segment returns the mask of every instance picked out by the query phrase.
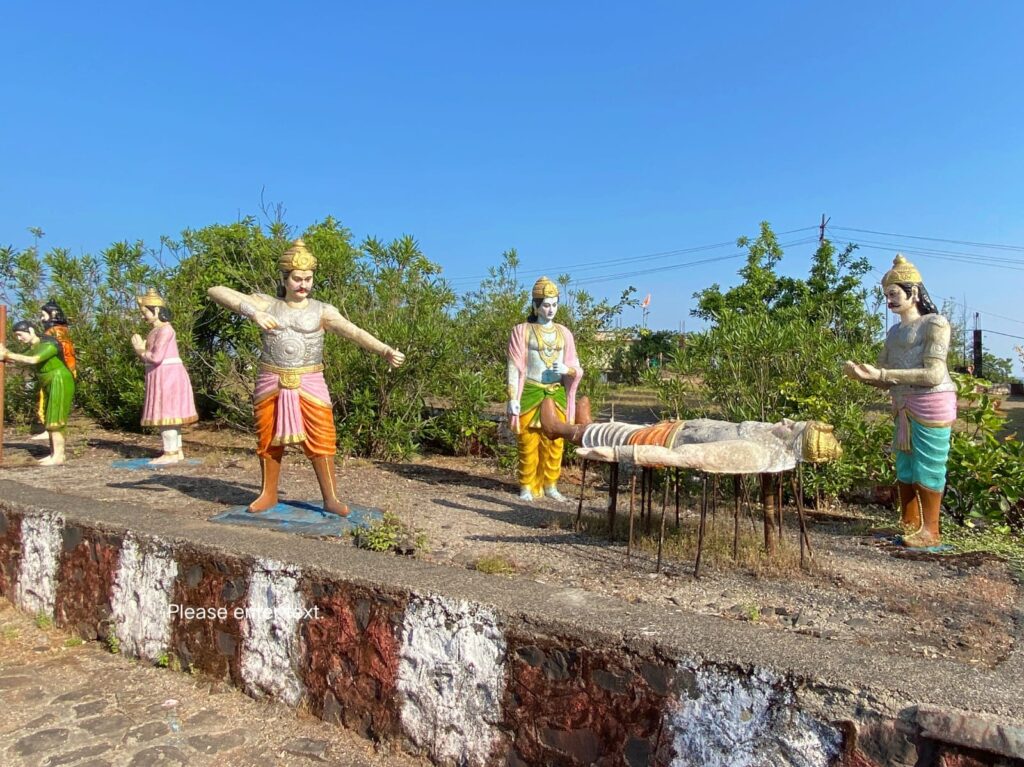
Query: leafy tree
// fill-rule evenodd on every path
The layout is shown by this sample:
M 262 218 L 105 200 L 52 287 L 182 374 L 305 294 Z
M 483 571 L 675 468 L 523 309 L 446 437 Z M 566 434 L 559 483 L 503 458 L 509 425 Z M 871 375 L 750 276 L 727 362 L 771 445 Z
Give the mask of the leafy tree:
M 612 371 L 619 380 L 631 384 L 639 383 L 647 371 L 654 367 L 663 366 L 672 362 L 679 347 L 678 334 L 669 330 L 653 331 L 640 329 L 631 344 L 618 346 L 611 365 Z
M 724 293 L 717 284 L 695 294 L 699 304 L 693 313 L 711 322 L 707 331 L 689 336 L 672 369 L 677 375 L 661 385 L 662 399 L 668 410 L 679 416 L 708 415 L 734 421 L 755 420 L 774 422 L 783 418 L 824 420 L 835 425 L 845 447 L 844 459 L 811 474 L 810 484 L 835 495 L 857 479 L 882 480 L 890 475 L 883 448 L 892 427 L 884 417 L 884 405 L 878 392 L 842 376 L 841 367 L 845 359 L 876 359 L 881 322 L 868 306 L 869 291 L 861 281 L 870 268 L 864 259 L 856 258 L 854 245 L 839 251 L 826 239 L 817 248 L 806 280 L 779 276 L 775 270 L 784 254 L 766 221 L 757 240 L 739 239 L 738 246 L 747 248 L 747 262 L 739 272 L 742 282 Z

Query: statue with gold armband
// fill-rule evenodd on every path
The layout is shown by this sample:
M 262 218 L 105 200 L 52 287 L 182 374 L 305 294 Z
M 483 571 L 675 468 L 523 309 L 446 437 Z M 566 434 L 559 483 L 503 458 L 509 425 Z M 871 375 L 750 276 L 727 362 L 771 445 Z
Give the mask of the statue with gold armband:
M 900 317 L 900 321 L 889 329 L 877 366 L 847 361 L 844 366 L 845 375 L 869 385 L 889 390 L 895 422 L 893 448 L 901 508 L 902 543 L 909 548 L 934 549 L 940 546 L 940 507 L 946 479 L 946 465 L 950 448 L 951 428 L 956 419 L 956 387 L 948 373 L 947 360 L 951 331 L 949 321 L 940 314 L 926 291 L 918 269 L 901 255 L 897 255 L 890 270 L 883 276 L 882 287 L 888 308 Z
M 254 321 L 262 329 L 262 350 L 254 397 L 257 449 L 262 471 L 261 495 L 248 506 L 248 511 L 258 513 L 272 508 L 278 502 L 278 482 L 285 445 L 300 445 L 313 465 L 322 495 L 324 512 L 346 516 L 350 510 L 336 497 L 333 458 L 336 453 L 336 433 L 331 402 L 323 372 L 323 345 L 325 332 L 335 333 L 384 358 L 394 368 L 404 363 L 405 356 L 347 320 L 335 306 L 309 298 L 317 260 L 300 238 L 279 259 L 280 279 L 276 298 L 265 294 L 244 294 L 223 286 L 210 287 L 208 294 L 215 302 Z

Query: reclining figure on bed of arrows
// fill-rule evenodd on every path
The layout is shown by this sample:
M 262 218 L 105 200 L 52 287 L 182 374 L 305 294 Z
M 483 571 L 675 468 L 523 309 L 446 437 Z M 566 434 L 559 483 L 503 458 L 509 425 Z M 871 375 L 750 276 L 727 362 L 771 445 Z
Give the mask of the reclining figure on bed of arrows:
M 794 469 L 801 462 L 826 462 L 837 458 L 843 453 L 831 425 L 816 421 L 793 421 L 786 419 L 776 423 L 749 421 L 738 423 L 711 419 L 671 420 L 643 426 L 622 422 L 590 423 L 589 401 L 584 398 L 578 404 L 575 424 L 562 423 L 554 412 L 553 402 L 545 401 L 541 413 L 542 428 L 550 438 L 563 437 L 579 447 L 576 454 L 583 459 L 651 467 L 678 467 L 719 474 L 754 474 L 777 473 Z

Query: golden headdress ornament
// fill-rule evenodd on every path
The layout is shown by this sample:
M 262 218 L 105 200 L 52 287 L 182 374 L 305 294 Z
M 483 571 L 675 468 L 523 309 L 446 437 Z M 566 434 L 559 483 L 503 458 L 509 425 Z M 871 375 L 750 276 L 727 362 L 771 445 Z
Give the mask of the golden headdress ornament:
M 289 272 L 293 270 L 315 270 L 317 265 L 317 260 L 304 243 L 302 239 L 297 239 L 289 249 L 285 251 L 279 260 L 280 271 Z
M 895 283 L 921 283 L 922 279 L 919 270 L 901 254 L 897 254 L 894 259 L 892 268 L 883 276 L 881 284 L 884 289 Z
M 834 426 L 820 421 L 808 421 L 804 432 L 802 456 L 805 461 L 812 463 L 822 463 L 837 459 L 843 454 L 842 448 L 834 433 Z
M 167 306 L 164 300 L 154 288 L 149 288 L 144 295 L 135 297 L 139 307 L 144 307 L 153 308 Z
M 533 286 L 532 295 L 533 300 L 542 300 L 546 298 L 559 298 L 559 290 L 557 284 L 552 281 L 546 276 L 541 276 Z

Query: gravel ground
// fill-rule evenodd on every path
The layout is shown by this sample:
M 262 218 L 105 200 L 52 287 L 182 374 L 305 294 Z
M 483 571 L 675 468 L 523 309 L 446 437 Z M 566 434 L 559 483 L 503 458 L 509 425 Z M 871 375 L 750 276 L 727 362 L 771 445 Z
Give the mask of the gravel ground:
M 731 562 L 732 508 L 719 507 L 698 580 L 693 577 L 696 515 L 684 498 L 678 530 L 673 510 L 669 511 L 669 539 L 661 572 L 656 572 L 655 546 L 650 538 L 628 559 L 624 542 L 609 543 L 602 531 L 608 488 L 591 470 L 584 493 L 584 532 L 574 530 L 580 471 L 570 467 L 563 475 L 562 490 L 573 502 L 520 502 L 514 482 L 485 460 L 430 456 L 401 464 L 338 459 L 338 492 L 343 500 L 388 510 L 426 539 L 416 556 L 439 565 L 497 571 L 493 577 L 525 578 L 604 593 L 627 601 L 663 604 L 666 610 L 694 612 L 753 622 L 767 631 L 795 631 L 870 646 L 884 652 L 946 658 L 995 668 L 1013 648 L 1020 597 L 1019 585 L 1005 563 L 986 555 L 901 556 L 902 551 L 871 535 L 863 510 L 842 508 L 811 516 L 809 533 L 815 559 L 809 571 L 800 570 L 794 510 L 787 508 L 783 550 L 773 563 L 763 559 L 752 519 L 743 511 L 740 562 Z M 45 446 L 14 433 L 7 436 L 1 477 L 69 494 L 147 506 L 172 514 L 206 518 L 252 499 L 258 491 L 259 469 L 248 438 L 233 432 L 198 426 L 185 434 L 186 455 L 202 462 L 142 471 L 113 469 L 111 463 L 120 458 L 156 455 L 158 437 L 105 431 L 83 421 L 69 427 L 69 463 L 59 468 L 36 467 L 33 458 L 45 455 Z M 281 487 L 284 498 L 312 500 L 319 497 L 312 469 L 299 452 L 286 455 Z M 620 522 L 628 510 L 629 492 L 619 493 Z M 338 546 L 353 546 L 351 538 L 332 539 Z M 895 515 L 876 507 L 873 514 Z

